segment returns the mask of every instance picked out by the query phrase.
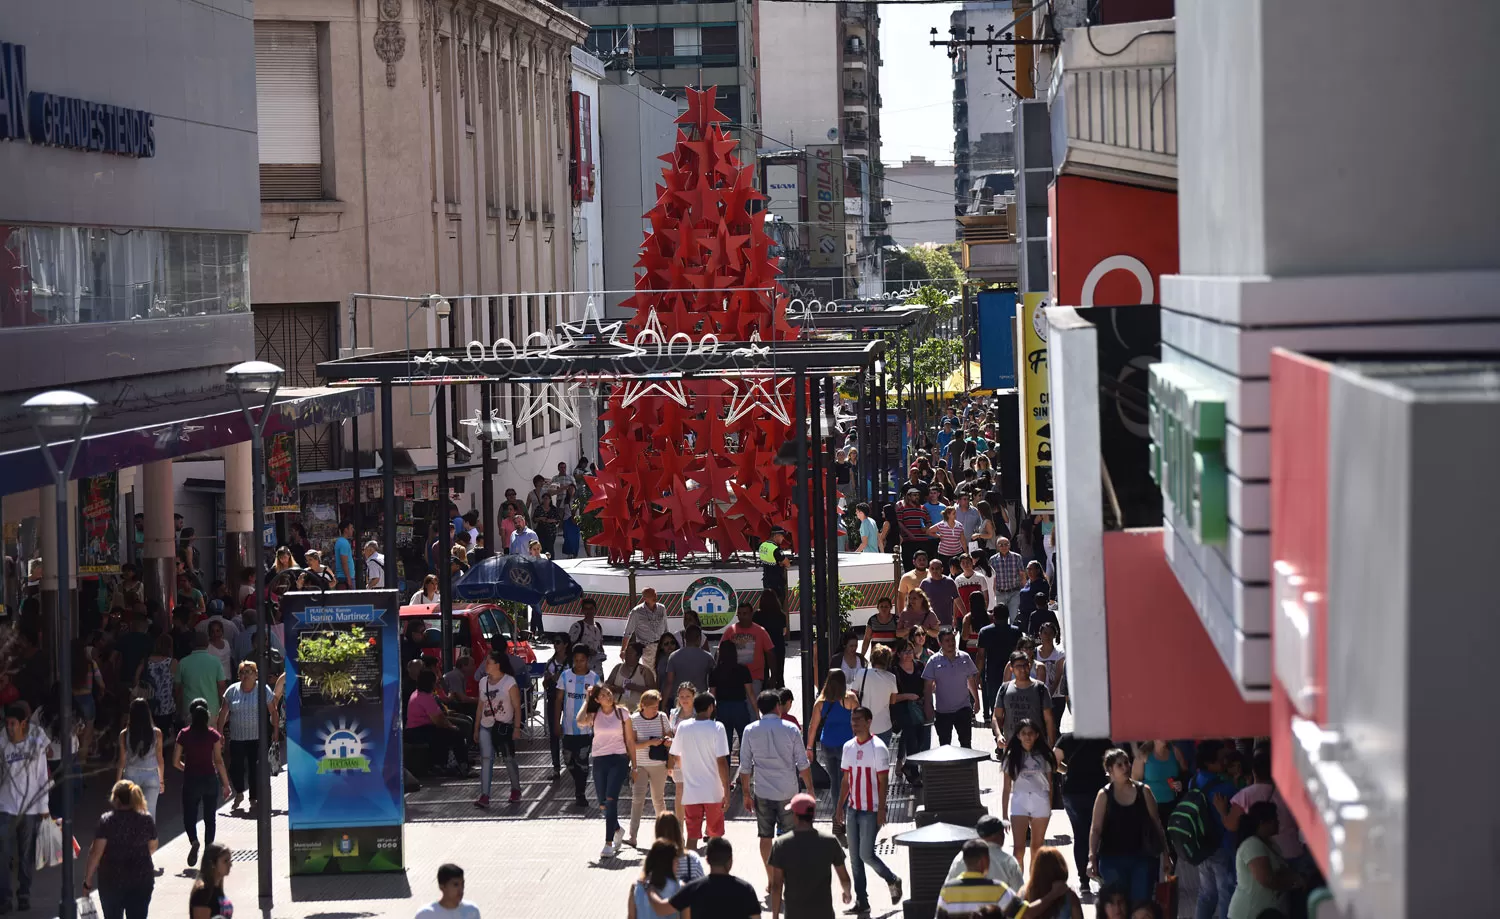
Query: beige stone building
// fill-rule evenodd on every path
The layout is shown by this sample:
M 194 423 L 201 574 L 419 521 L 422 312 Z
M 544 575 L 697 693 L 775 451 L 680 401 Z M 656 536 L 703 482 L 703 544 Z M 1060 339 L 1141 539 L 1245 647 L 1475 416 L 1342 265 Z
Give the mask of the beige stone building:
M 471 295 L 571 290 L 570 96 L 571 52 L 588 34 L 585 23 L 543 0 L 257 0 L 254 6 L 262 221 L 249 246 L 258 354 L 289 369 L 289 383 L 312 385 L 317 361 L 354 349 L 426 348 L 504 334 L 520 342 L 528 333 L 546 331 L 584 303 L 551 298 L 464 300 Z M 579 431 L 550 412 L 518 427 L 512 444 L 501 453 L 496 488 L 528 489 L 531 476 L 578 457 Z M 394 439 L 420 466 L 435 463 L 430 388 L 396 392 Z M 302 470 L 349 468 L 348 432 L 329 426 L 304 435 L 299 451 Z M 357 293 L 410 296 L 440 293 L 453 304 L 452 327 L 444 332 L 433 311 L 402 302 L 350 298 Z M 473 391 L 456 393 L 451 421 L 473 416 L 480 398 Z M 377 417 L 367 415 L 359 429 L 364 450 L 379 443 Z M 525 392 L 496 392 L 505 418 L 525 403 Z M 454 437 L 469 441 L 469 429 L 449 424 Z M 468 492 L 477 493 L 477 475 L 469 475 Z

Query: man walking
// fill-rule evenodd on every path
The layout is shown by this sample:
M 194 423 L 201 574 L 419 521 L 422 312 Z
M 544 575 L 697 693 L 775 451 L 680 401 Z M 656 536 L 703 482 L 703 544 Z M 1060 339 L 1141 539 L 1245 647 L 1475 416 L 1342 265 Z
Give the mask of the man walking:
M 663 899 L 653 890 L 648 889 L 647 895 L 654 913 L 663 917 L 686 913 L 707 919 L 758 919 L 762 913 L 759 899 L 750 883 L 731 875 L 733 863 L 733 847 L 726 838 L 719 837 L 708 840 L 704 854 L 710 873 L 689 882 L 671 896 L 670 901 Z M 638 915 L 636 919 L 649 919 Z
M 665 665 L 665 671 L 659 685 L 664 701 L 670 706 L 675 704 L 679 687 L 686 682 L 691 684 L 696 692 L 707 688 L 709 675 L 716 663 L 714 656 L 708 651 L 701 647 L 701 629 L 694 624 L 683 631 L 684 645 L 669 656 Z M 691 713 L 684 712 L 683 717 L 691 717 Z
M 879 830 L 886 823 L 890 757 L 887 746 L 870 732 L 872 714 L 867 707 L 858 707 L 850 714 L 854 737 L 844 745 L 842 756 L 843 783 L 842 796 L 837 803 L 834 823 L 846 825 L 852 863 L 855 894 L 855 912 L 864 916 L 870 911 L 864 866 L 870 866 L 888 885 L 892 904 L 899 904 L 902 898 L 902 881 L 876 854 L 875 845 Z
M 928 577 L 922 580 L 918 587 L 927 597 L 930 606 L 940 625 L 944 628 L 952 628 L 961 625 L 961 616 L 955 617 L 955 608 L 959 593 L 958 585 L 946 573 L 946 565 L 941 558 L 932 558 L 928 564 Z
M 758 695 L 765 684 L 765 673 L 773 665 L 774 643 L 768 631 L 754 621 L 755 609 L 749 601 L 741 601 L 738 607 L 736 622 L 727 628 L 722 635 L 722 640 L 733 642 L 737 650 L 738 661 L 749 668 L 752 678 L 752 691 Z
M 898 614 L 905 611 L 907 607 L 907 599 L 911 591 L 916 590 L 925 578 L 928 572 L 928 553 L 924 550 L 919 549 L 911 553 L 910 560 L 912 568 L 903 574 L 898 584 L 897 610 Z
M 724 813 L 732 790 L 729 771 L 729 745 L 724 726 L 714 719 L 715 699 L 711 693 L 701 691 L 694 700 L 694 719 L 680 723 L 669 748 L 669 771 L 680 770 L 682 780 L 677 790 L 683 801 L 687 847 L 693 849 L 705 830 L 711 841 L 724 835 Z
M 1003 762 L 1003 753 L 1012 733 L 1022 721 L 1029 720 L 1038 725 L 1046 724 L 1048 747 L 1056 746 L 1057 726 L 1052 712 L 1050 695 L 1044 685 L 1031 679 L 1031 661 L 1024 651 L 1014 651 L 1010 659 L 1011 680 L 1002 686 L 995 700 L 993 710 L 994 730 L 997 741 L 996 759 Z
M 0 787 L 0 912 L 8 912 L 11 906 L 11 861 L 16 860 L 18 880 L 16 907 L 21 913 L 30 910 L 30 895 L 36 860 L 36 839 L 40 820 L 47 817 L 50 783 L 47 759 L 49 740 L 43 731 L 32 732 L 29 725 L 30 709 L 23 703 L 13 703 L 6 708 L 6 730 L 0 740 L 0 774 L 4 780 Z
M 518 513 L 512 517 L 513 529 L 509 545 L 507 549 L 509 555 L 528 555 L 528 544 L 533 541 L 541 542 L 537 532 L 528 527 L 525 515 Z
M 755 814 L 762 858 L 768 867 L 773 840 L 780 834 L 792 832 L 792 817 L 786 806 L 797 793 L 799 775 L 806 789 L 814 788 L 809 763 L 799 730 L 779 717 L 780 696 L 776 690 L 764 690 L 756 696 L 760 720 L 746 727 L 741 740 L 739 775 L 745 808 Z
M 602 627 L 596 620 L 597 608 L 596 601 L 586 596 L 580 602 L 580 611 L 583 617 L 571 625 L 567 633 L 570 645 L 584 645 L 591 650 L 591 668 L 602 678 L 602 667 L 606 657 Z
M 366 589 L 379 589 L 387 587 L 384 570 L 385 559 L 383 554 L 379 552 L 379 545 L 377 541 L 371 540 L 364 545 L 362 552 L 366 568 Z
M 1024 564 L 1019 554 L 1011 551 L 1009 539 L 1002 536 L 995 540 L 995 552 L 989 559 L 995 595 L 996 609 L 1003 605 L 1008 611 L 1008 621 L 1015 625 L 1019 612 L 1019 597 L 1024 578 Z
M 898 527 L 901 532 L 901 541 L 903 564 L 912 565 L 915 553 L 919 550 L 930 553 L 936 550 L 936 540 L 929 535 L 928 527 L 932 525 L 927 509 L 923 505 L 921 499 L 922 492 L 914 486 L 906 491 L 906 499 L 898 506 L 896 514 Z
M 973 717 L 980 711 L 980 697 L 977 684 L 978 670 L 968 654 L 957 649 L 956 635 L 951 628 L 943 628 L 939 635 L 940 652 L 928 661 L 923 671 L 930 708 L 934 713 L 936 730 L 940 746 L 950 744 L 956 728 L 960 746 L 971 747 Z
M 849 904 L 852 899 L 850 876 L 845 867 L 843 849 L 835 837 L 815 828 L 816 800 L 811 794 L 802 793 L 794 796 L 786 807 L 793 819 L 792 830 L 780 836 L 772 843 L 768 860 L 769 880 L 769 902 L 772 919 L 778 919 L 784 902 L 787 919 L 832 919 L 835 915 L 831 892 L 831 874 L 836 872 L 841 884 L 843 904 Z
M 658 642 L 667 629 L 667 613 L 664 605 L 658 603 L 656 589 L 646 586 L 641 593 L 641 602 L 630 610 L 623 632 L 622 647 L 627 647 L 634 641 L 644 645 L 646 650 L 641 661 L 655 672 Z
M 593 652 L 586 645 L 574 644 L 571 649 L 572 667 L 559 676 L 554 693 L 554 700 L 558 716 L 558 729 L 568 770 L 574 781 L 576 807 L 588 808 L 585 791 L 589 775 L 592 744 L 592 728 L 578 724 L 578 714 L 590 689 L 601 682 L 601 678 L 590 667 Z
M 455 864 L 447 863 L 439 866 L 437 873 L 440 896 L 438 900 L 416 912 L 416 919 L 482 919 L 477 905 L 463 899 L 465 888 L 465 879 L 463 869 Z
M 340 534 L 334 544 L 334 580 L 336 589 L 353 589 L 355 585 L 355 573 L 352 550 L 354 534 L 354 523 L 346 520 L 340 524 Z
M 978 819 L 976 826 L 979 840 L 985 844 L 988 850 L 988 864 L 984 874 L 989 880 L 1003 884 L 1012 891 L 1019 891 L 1023 889 L 1022 871 L 1016 859 L 1005 846 L 1006 822 L 991 814 L 986 814 Z M 959 879 L 964 872 L 968 870 L 962 852 L 953 858 L 946 880 L 951 882 Z

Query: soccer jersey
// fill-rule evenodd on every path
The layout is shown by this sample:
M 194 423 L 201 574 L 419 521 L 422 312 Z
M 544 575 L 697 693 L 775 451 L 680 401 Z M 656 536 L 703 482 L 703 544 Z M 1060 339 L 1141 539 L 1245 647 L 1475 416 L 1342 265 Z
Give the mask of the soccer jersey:
M 875 811 L 879 809 L 880 799 L 878 781 L 881 774 L 888 773 L 890 766 L 890 755 L 886 745 L 879 737 L 872 735 L 864 742 L 852 739 L 844 745 L 842 753 L 842 768 L 849 792 L 848 808 L 861 811 Z
M 578 712 L 583 705 L 590 688 L 599 683 L 599 676 L 591 670 L 580 676 L 570 668 L 559 677 L 557 686 L 563 695 L 563 735 L 592 735 L 591 727 L 581 727 L 577 721 Z

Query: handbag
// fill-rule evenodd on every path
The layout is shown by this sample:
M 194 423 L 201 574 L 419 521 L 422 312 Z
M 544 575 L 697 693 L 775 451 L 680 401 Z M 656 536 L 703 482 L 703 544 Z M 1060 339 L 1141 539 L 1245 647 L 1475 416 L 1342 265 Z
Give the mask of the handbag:
M 499 719 L 499 712 L 494 703 L 492 696 L 498 694 L 498 690 L 491 690 L 485 693 L 485 702 L 486 714 L 494 720 L 489 729 L 493 740 L 509 740 L 513 738 L 515 729 L 514 721 L 503 721 Z M 490 686 L 487 681 L 486 687 Z
M 664 763 L 668 761 L 669 753 L 669 749 L 667 745 L 663 744 L 658 744 L 648 748 L 648 756 L 650 760 Z M 661 737 L 665 739 L 666 727 L 663 722 Z M 658 721 L 664 721 L 664 717 L 659 712 Z
M 893 726 L 900 729 L 917 727 L 925 723 L 925 714 L 920 700 L 905 700 L 891 705 L 891 713 Z

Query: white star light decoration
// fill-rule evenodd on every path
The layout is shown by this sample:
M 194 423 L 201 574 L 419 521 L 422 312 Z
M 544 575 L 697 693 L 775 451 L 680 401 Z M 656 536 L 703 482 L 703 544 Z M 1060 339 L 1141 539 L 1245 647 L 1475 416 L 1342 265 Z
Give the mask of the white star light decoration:
M 731 403 L 724 423 L 730 426 L 758 409 L 783 424 L 790 425 L 792 421 L 782 390 L 795 384 L 795 378 L 776 378 L 761 377 L 728 382 L 731 392 Z
M 491 409 L 491 415 L 487 422 L 483 417 L 480 410 L 476 409 L 473 418 L 460 420 L 460 424 L 474 429 L 476 439 L 481 440 L 488 439 L 494 442 L 507 442 L 511 441 L 512 425 L 510 421 L 500 417 L 498 409 Z
M 579 390 L 582 384 L 564 384 L 556 382 L 534 383 L 535 392 L 528 397 L 516 419 L 515 424 L 525 424 L 535 418 L 552 412 L 563 426 L 582 427 L 575 402 Z
M 627 407 L 644 397 L 650 395 L 659 395 L 671 399 L 682 407 L 688 406 L 688 398 L 681 380 L 658 381 L 654 380 L 628 382 L 624 387 L 621 405 Z M 637 334 L 632 344 L 639 352 L 644 353 L 643 345 L 653 341 L 658 348 L 666 346 L 668 338 L 653 306 L 649 311 L 645 325 Z

